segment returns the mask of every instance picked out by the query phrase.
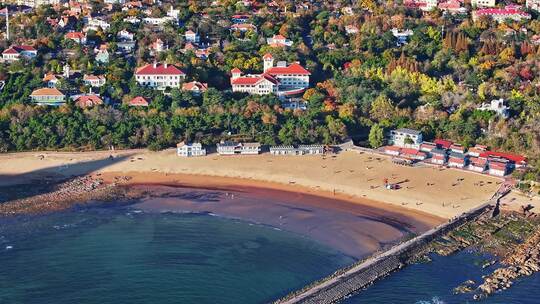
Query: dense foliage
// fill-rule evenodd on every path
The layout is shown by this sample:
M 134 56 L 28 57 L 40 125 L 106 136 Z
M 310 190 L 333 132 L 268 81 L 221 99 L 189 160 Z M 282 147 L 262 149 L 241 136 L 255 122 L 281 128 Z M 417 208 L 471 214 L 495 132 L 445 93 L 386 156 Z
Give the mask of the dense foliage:
M 169 24 L 158 32 L 143 24 L 135 25 L 125 21 L 127 16 L 143 17 L 140 10 L 121 11 L 118 7 L 109 13 L 111 28 L 107 31 L 89 32 L 89 39 L 98 44 L 107 42 L 114 51 L 117 31 L 128 29 L 136 34 L 138 49 L 130 56 L 112 56 L 108 65 L 97 64 L 91 49 L 77 45 L 63 38 L 64 31 L 48 24 L 47 18 L 60 16 L 60 12 L 47 7 L 16 17 L 12 42 L 36 41 L 39 57 L 28 64 L 20 62 L 0 65 L 0 79 L 5 79 L 5 86 L 0 93 L 0 151 L 15 151 L 41 149 L 104 149 L 112 145 L 119 148 L 146 147 L 157 149 L 171 146 L 181 139 L 199 140 L 207 144 L 226 138 L 260 141 L 265 144 L 284 143 L 337 143 L 350 137 L 375 147 L 384 144 L 384 133 L 392 128 L 409 127 L 421 130 L 426 139 L 449 138 L 467 146 L 477 143 L 487 144 L 495 149 L 525 153 L 535 162 L 540 157 L 540 48 L 537 44 L 540 26 L 537 13 L 528 21 L 497 23 L 484 17 L 474 22 L 469 15 L 444 14 L 437 10 L 425 15 L 414 9 L 405 8 L 400 1 L 312 1 L 304 6 L 298 1 L 274 1 L 278 7 L 267 6 L 270 1 L 254 1 L 254 7 L 244 8 L 240 1 L 218 1 L 219 5 L 213 7 L 209 1 L 181 1 L 172 3 L 180 12 L 181 26 Z M 261 55 L 270 51 L 278 60 L 299 61 L 312 72 L 312 87 L 304 95 L 309 110 L 286 110 L 279 100 L 270 96 L 259 97 L 233 94 L 229 90 L 229 70 L 235 66 L 247 72 L 260 72 L 262 68 Z M 60 72 L 64 63 L 84 73 L 106 74 L 107 84 L 99 93 L 111 100 L 113 104 L 82 110 L 70 104 L 57 109 L 38 107 L 28 104 L 31 90 L 43 86 L 41 79 L 46 72 Z M 206 82 L 213 88 L 198 98 L 174 89 L 166 95 L 138 87 L 132 78 L 135 67 L 154 60 L 176 64 L 188 74 L 188 78 Z M 212 43 L 212 55 L 206 60 L 196 58 L 192 52 L 180 52 L 185 43 L 182 34 L 188 29 L 197 30 L 206 42 Z M 229 31 L 230 16 L 246 12 L 259 30 L 240 34 Z M 504 118 L 475 108 L 495 98 L 503 98 L 510 107 L 510 118 Z M 264 39 L 280 33 L 295 42 L 292 48 L 271 48 Z M 148 109 L 129 108 L 124 103 L 138 94 L 152 101 Z M 166 42 L 170 48 L 155 58 L 149 53 L 149 45 L 158 38 Z M 391 28 L 414 31 L 407 44 L 400 45 L 392 34 Z M 79 79 L 60 84 L 67 91 L 89 91 Z M 153 16 L 163 16 L 169 8 L 168 4 L 150 9 Z M 346 25 L 356 25 L 358 33 L 346 34 Z M 78 21 L 74 29 L 82 29 L 82 21 Z M 1 42 L 0 49 L 6 48 L 9 43 Z M 353 14 L 346 13 L 345 7 L 352 8 Z M 94 11 L 102 10 L 100 5 L 94 5 Z M 536 178 L 535 169 L 528 177 Z

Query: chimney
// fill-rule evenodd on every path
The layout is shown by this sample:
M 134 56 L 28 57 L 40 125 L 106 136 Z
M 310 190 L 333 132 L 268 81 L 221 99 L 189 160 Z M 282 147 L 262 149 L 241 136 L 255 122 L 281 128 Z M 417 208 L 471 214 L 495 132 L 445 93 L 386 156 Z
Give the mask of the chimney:
M 157 68 L 157 64 L 155 61 L 153 64 L 153 68 Z
M 164 65 L 164 68 L 167 68 L 168 66 L 168 64 L 166 62 Z

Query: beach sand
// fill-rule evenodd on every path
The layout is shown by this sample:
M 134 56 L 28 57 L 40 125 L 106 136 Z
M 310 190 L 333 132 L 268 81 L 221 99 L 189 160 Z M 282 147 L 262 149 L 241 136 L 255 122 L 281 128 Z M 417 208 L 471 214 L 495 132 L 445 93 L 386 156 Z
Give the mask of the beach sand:
M 142 183 L 152 182 L 157 177 L 148 173 L 161 173 L 162 179 L 177 183 L 188 182 L 187 176 L 202 176 L 202 180 L 194 183 L 198 186 L 205 185 L 212 186 L 217 182 L 216 177 L 224 178 L 229 185 L 249 185 L 257 187 L 285 187 L 289 191 L 297 191 L 308 194 L 337 198 L 359 204 L 365 204 L 399 212 L 409 210 L 442 218 L 450 218 L 460 214 L 488 200 L 500 185 L 501 179 L 454 169 L 441 169 L 429 166 L 421 167 L 407 167 L 393 164 L 389 158 L 378 155 L 348 151 L 336 155 L 318 156 L 273 156 L 268 154 L 249 156 L 219 156 L 215 154 L 198 158 L 179 158 L 173 149 L 154 152 L 143 150 L 114 151 L 114 159 L 109 159 L 110 151 L 94 152 L 38 152 L 10 153 L 0 155 L 0 186 L 42 179 L 48 176 L 67 176 L 91 173 L 108 173 L 109 177 L 120 175 L 130 175 Z M 388 190 L 384 188 L 383 181 L 386 177 L 390 183 L 398 183 L 401 188 L 397 190 Z

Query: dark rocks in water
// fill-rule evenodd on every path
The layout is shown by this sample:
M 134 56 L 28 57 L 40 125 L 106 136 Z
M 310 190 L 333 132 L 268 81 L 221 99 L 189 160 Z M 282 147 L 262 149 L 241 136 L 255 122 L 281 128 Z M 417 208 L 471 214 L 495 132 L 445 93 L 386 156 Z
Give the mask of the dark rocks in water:
M 467 280 L 454 289 L 454 294 L 467 293 L 469 293 L 475 290 L 475 286 L 473 286 L 477 283 L 472 280 Z

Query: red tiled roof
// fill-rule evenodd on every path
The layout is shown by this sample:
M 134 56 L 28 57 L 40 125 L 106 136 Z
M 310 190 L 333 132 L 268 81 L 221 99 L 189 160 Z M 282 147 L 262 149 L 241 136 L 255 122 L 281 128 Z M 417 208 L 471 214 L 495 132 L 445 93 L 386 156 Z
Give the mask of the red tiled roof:
M 453 142 L 448 140 L 440 139 L 436 139 L 434 142 L 435 144 L 447 149 L 453 144 Z
M 66 34 L 65 33 L 65 37 L 69 39 L 76 39 L 81 40 L 79 39 L 84 39 L 85 35 L 83 33 L 79 32 L 70 32 Z
M 311 75 L 311 73 L 304 68 L 299 64 L 298 63 L 294 63 L 286 67 L 272 67 L 265 72 L 273 76 L 278 75 L 301 74 L 299 75 Z
M 3 54 L 17 54 L 23 51 L 34 51 L 35 53 L 36 49 L 34 47 L 26 45 L 14 45 L 4 51 Z
M 98 96 L 96 95 L 82 95 L 84 96 L 79 96 L 75 101 L 76 105 L 80 107 L 88 107 L 103 104 L 103 100 Z
M 144 97 L 138 96 L 129 101 L 129 105 L 132 106 L 148 106 L 149 103 Z
M 182 89 L 191 91 L 192 90 L 206 91 L 208 87 L 207 83 L 203 83 L 195 81 L 191 82 L 182 84 Z
M 391 151 L 395 151 L 399 152 L 401 149 L 400 147 L 394 146 L 386 146 L 385 145 L 384 150 Z
M 55 88 L 41 88 L 33 91 L 30 96 L 64 96 L 64 94 L 57 89 Z
M 261 81 L 265 79 L 275 84 L 276 84 L 280 83 L 274 78 L 271 75 L 263 74 L 259 76 L 247 76 L 231 79 L 231 84 L 236 85 L 254 85 Z
M 146 64 L 148 65 L 138 68 L 135 74 L 138 75 L 185 75 L 185 73 L 173 65 L 161 64 L 156 64 L 155 68 L 153 64 Z
M 273 57 L 270 53 L 266 53 L 263 57 L 263 59 L 273 59 Z
M 241 73 L 242 71 L 238 68 L 233 68 L 231 71 L 231 73 Z
M 516 163 L 526 163 L 528 159 L 524 156 L 515 154 L 501 152 L 487 151 L 485 152 L 480 154 L 480 157 L 486 157 L 484 158 L 491 157 L 498 157 L 502 158 L 507 159 Z

